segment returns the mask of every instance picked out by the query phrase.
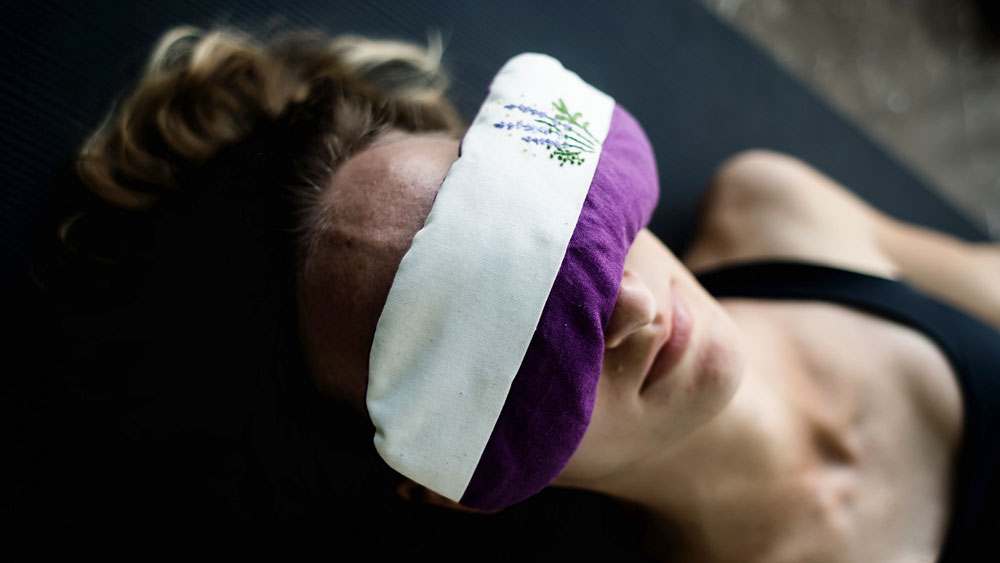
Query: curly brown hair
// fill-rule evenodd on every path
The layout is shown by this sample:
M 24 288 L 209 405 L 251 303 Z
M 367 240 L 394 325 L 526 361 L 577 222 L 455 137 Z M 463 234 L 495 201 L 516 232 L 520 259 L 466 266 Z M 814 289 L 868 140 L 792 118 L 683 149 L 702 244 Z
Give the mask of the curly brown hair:
M 177 27 L 166 32 L 156 45 L 136 86 L 83 144 L 76 166 L 83 183 L 99 200 L 125 214 L 147 212 L 164 199 L 195 188 L 190 180 L 228 148 L 240 143 L 274 122 L 296 123 L 308 117 L 314 125 L 298 154 L 291 156 L 296 205 L 303 217 L 298 226 L 300 248 L 305 249 L 318 226 L 309 212 L 335 170 L 348 158 L 393 128 L 409 131 L 447 131 L 459 135 L 465 126 L 444 94 L 449 82 L 440 65 L 441 43 L 432 41 L 429 48 L 392 40 L 375 40 L 353 35 L 329 38 L 318 32 L 284 33 L 263 44 L 238 31 L 226 29 L 207 31 L 191 27 Z M 85 231 L 73 229 L 91 210 L 78 208 L 59 226 L 58 237 L 71 253 L 85 252 L 89 259 L 110 262 L 122 257 L 103 255 Z

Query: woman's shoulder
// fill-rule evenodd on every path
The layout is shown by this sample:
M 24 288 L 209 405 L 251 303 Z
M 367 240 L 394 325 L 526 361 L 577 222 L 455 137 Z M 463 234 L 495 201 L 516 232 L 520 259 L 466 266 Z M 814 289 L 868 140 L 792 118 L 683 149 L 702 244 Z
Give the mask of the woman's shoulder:
M 733 262 L 780 258 L 828 265 L 898 280 L 900 270 L 878 244 L 874 210 L 847 190 L 804 162 L 784 154 L 762 150 L 743 151 L 728 159 L 719 166 L 705 193 L 696 236 L 681 260 L 695 273 Z

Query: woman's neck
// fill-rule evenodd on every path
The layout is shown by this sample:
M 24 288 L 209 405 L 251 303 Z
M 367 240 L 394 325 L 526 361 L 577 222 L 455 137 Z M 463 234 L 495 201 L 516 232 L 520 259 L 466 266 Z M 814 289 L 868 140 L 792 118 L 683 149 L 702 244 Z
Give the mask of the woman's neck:
M 754 529 L 759 517 L 753 507 L 765 483 L 774 482 L 787 462 L 777 459 L 785 456 L 780 451 L 791 440 L 779 437 L 789 426 L 786 413 L 752 365 L 748 365 L 741 385 L 728 405 L 711 421 L 695 431 L 669 452 L 656 458 L 651 458 L 632 472 L 605 483 L 605 493 L 639 507 L 647 514 L 651 529 L 650 537 L 654 545 L 647 546 L 651 551 L 666 550 L 672 560 L 695 560 L 743 543 L 736 535 Z M 679 553 L 686 553 L 688 558 L 680 559 Z
M 607 481 L 604 493 L 638 506 L 650 516 L 649 551 L 674 561 L 760 561 L 789 548 L 790 543 L 828 544 L 835 539 L 821 521 L 832 517 L 820 503 L 831 487 L 824 459 L 836 437 L 827 436 L 821 425 L 783 398 L 788 386 L 795 385 L 797 355 L 781 339 L 745 334 L 750 352 L 740 387 L 722 412 L 669 451 L 635 467 L 632 473 Z

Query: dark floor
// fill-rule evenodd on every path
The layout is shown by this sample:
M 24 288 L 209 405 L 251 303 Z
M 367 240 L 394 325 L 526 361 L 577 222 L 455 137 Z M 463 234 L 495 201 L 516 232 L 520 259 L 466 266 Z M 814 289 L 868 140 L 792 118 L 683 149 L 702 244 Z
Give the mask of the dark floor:
M 991 236 L 1000 241 L 1000 43 L 974 0 L 699 0 L 721 17 L 775 56 L 777 60 L 898 157 Z

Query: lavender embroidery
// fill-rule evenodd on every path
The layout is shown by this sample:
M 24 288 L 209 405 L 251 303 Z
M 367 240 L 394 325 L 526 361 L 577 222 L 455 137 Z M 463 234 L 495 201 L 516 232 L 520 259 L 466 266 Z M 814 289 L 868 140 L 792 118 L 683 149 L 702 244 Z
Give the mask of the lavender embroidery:
M 589 121 L 580 124 L 581 113 L 570 111 L 561 97 L 557 102 L 551 103 L 556 110 L 555 115 L 521 104 L 511 104 L 503 106 L 505 109 L 518 111 L 534 118 L 529 121 L 502 121 L 493 124 L 495 128 L 530 133 L 519 137 L 526 143 L 545 147 L 550 153 L 550 159 L 558 159 L 560 167 L 568 163 L 579 165 L 586 161 L 581 153 L 594 153 L 599 140 L 589 131 Z

